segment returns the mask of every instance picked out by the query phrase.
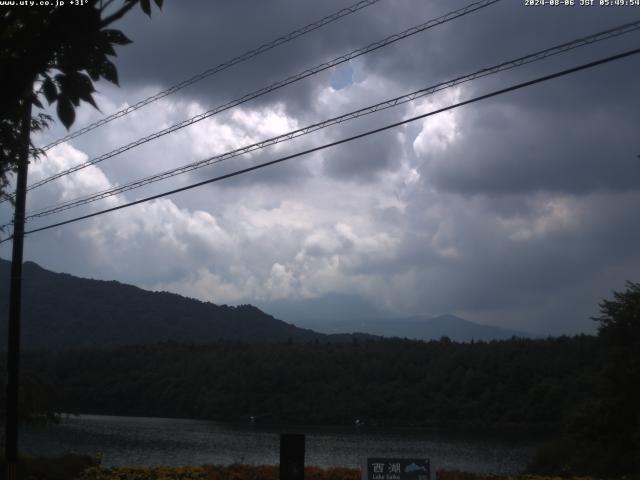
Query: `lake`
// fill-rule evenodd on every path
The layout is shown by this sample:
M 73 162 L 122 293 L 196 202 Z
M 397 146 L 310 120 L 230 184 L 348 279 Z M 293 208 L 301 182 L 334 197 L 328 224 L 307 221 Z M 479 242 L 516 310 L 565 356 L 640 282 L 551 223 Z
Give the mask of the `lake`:
M 65 417 L 60 425 L 31 426 L 22 428 L 20 434 L 20 449 L 34 455 L 56 455 L 64 453 L 73 453 L 95 455 L 98 451 L 102 453 L 102 464 L 108 466 L 137 465 L 183 465 L 243 463 L 248 464 L 277 464 L 279 460 L 279 433 L 306 433 L 306 464 L 327 467 L 339 466 L 357 468 L 365 457 L 426 457 L 431 459 L 433 468 L 458 469 L 473 472 L 515 473 L 525 469 L 540 440 L 468 436 L 412 430 L 394 432 L 351 428 L 276 427 L 227 424 L 198 420 L 86 415 Z

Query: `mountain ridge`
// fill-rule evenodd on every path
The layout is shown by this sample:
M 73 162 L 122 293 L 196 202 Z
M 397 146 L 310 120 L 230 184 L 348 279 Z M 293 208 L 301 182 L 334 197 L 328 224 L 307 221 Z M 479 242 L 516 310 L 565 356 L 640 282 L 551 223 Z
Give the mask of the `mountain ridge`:
M 136 286 L 112 280 L 98 280 L 49 271 L 31 260 L 23 264 L 23 287 L 22 344 L 27 349 L 57 350 L 107 348 L 127 345 L 169 342 L 203 344 L 224 341 L 251 343 L 309 342 L 338 343 L 376 339 L 382 336 L 426 340 L 436 340 L 446 336 L 455 341 L 485 341 L 534 336 L 527 333 L 474 323 L 449 314 L 431 318 L 417 316 L 397 319 L 381 318 L 365 319 L 340 317 L 340 320 L 279 319 L 251 304 L 233 306 L 215 304 L 164 291 L 148 291 Z M 0 282 L 0 310 L 8 312 L 8 282 Z M 0 350 L 6 345 L 6 313 L 0 319 Z M 0 277 L 9 278 L 10 262 L 0 258 Z M 328 313 L 320 309 L 319 314 Z
M 299 322 L 292 320 L 293 324 L 303 328 L 309 328 L 327 334 L 353 333 L 357 332 L 386 337 L 396 337 L 427 341 L 447 337 L 454 341 L 462 342 L 475 341 L 505 340 L 513 337 L 524 338 L 537 338 L 541 336 L 526 332 L 473 322 L 451 314 L 444 314 L 433 317 L 419 316 L 392 318 L 357 319 L 352 321 L 345 320 L 327 321 L 323 319 L 308 319 Z
M 168 292 L 153 292 L 120 282 L 80 278 L 69 274 L 51 272 L 32 262 L 25 262 L 23 268 L 22 343 L 26 349 L 50 349 L 54 350 L 100 348 L 136 344 L 145 344 L 171 341 L 183 343 L 209 343 L 218 341 L 261 342 L 273 342 L 346 341 L 346 338 L 325 335 L 297 327 L 275 318 L 252 305 L 227 306 L 204 302 Z M 0 282 L 0 309 L 8 313 L 8 282 Z M 9 278 L 10 262 L 0 259 L 0 277 Z M 0 321 L 0 342 L 6 344 L 6 313 Z

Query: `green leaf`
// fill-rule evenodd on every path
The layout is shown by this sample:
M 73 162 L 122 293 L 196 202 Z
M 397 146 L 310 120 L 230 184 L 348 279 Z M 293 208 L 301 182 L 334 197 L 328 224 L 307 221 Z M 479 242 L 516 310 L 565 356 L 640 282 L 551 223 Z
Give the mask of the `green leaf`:
M 118 56 L 117 55 L 111 43 L 107 40 L 102 40 L 100 48 L 101 48 L 101 52 L 103 55 L 116 56 Z
M 106 40 L 112 44 L 121 45 L 127 45 L 133 42 L 121 32 L 123 31 L 112 29 L 107 29 L 102 31 L 102 33 Z
M 149 16 L 151 16 L 151 9 L 150 0 L 140 0 L 140 5 L 143 12 Z
M 90 90 L 86 89 L 80 90 L 77 91 L 78 95 L 79 98 L 86 102 L 90 104 L 95 108 L 99 110 L 99 109 L 92 96 L 92 93 L 96 90 L 94 90 L 92 85 L 91 84 Z
M 95 92 L 92 81 L 88 76 L 84 74 L 79 72 L 75 72 L 73 76 L 74 82 L 74 86 L 82 96 Z
M 72 71 L 65 74 L 60 74 L 56 76 L 60 86 L 60 95 L 70 99 L 75 106 L 79 106 L 80 100 L 83 100 L 91 104 L 97 108 L 91 94 L 95 91 L 91 79 L 85 74 L 76 71 Z
M 56 100 L 58 92 L 55 84 L 51 78 L 47 76 L 42 85 L 44 95 L 50 105 Z
M 115 66 L 111 61 L 105 60 L 102 65 L 101 72 L 101 76 L 110 82 L 115 84 L 119 86 L 119 82 L 118 77 L 117 70 Z
M 84 96 L 81 99 L 88 103 L 92 105 L 96 110 L 100 110 L 96 103 L 91 94 Z
M 90 77 L 94 81 L 98 81 L 101 76 L 103 58 L 97 53 L 95 52 L 88 57 L 87 61 L 86 70 Z
M 59 118 L 63 124 L 68 130 L 73 123 L 75 119 L 75 110 L 71 101 L 68 97 L 61 96 L 58 98 L 57 109 L 57 113 Z

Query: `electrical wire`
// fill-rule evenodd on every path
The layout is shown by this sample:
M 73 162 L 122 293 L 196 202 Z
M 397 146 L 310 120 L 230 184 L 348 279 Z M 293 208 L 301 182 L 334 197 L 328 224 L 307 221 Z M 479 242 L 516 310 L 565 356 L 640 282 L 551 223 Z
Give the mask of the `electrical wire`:
M 640 53 L 640 48 L 638 48 L 604 58 L 520 83 L 429 112 L 356 135 L 263 163 L 182 187 L 89 214 L 76 217 L 63 221 L 26 231 L 25 235 L 43 231 L 126 208 L 160 198 L 230 178 L 312 153 L 382 132 L 399 126 L 480 101 L 530 86 L 574 73 Z M 0 242 L 4 243 L 8 238 Z
M 339 19 L 379 2 L 381 0 L 364 0 L 351 5 L 321 19 L 269 42 L 263 44 L 258 47 L 195 75 L 151 96 L 71 133 L 56 140 L 40 148 L 46 151 L 60 144 L 89 132 L 116 119 L 129 114 L 151 103 L 163 98 L 233 66 L 250 59 L 297 38 L 331 23 Z
M 398 33 L 362 48 L 358 49 L 327 62 L 309 69 L 251 93 L 171 126 L 75 166 L 55 174 L 30 185 L 27 190 L 31 190 L 46 184 L 57 179 L 108 159 L 141 145 L 196 123 L 217 114 L 235 107 L 266 94 L 338 65 L 426 30 L 448 22 L 496 3 L 502 0 L 480 0 L 464 7 Z
M 211 165 L 311 133 L 335 125 L 407 103 L 442 90 L 483 77 L 531 63 L 587 45 L 633 32 L 640 29 L 640 20 L 635 21 L 568 42 L 489 67 L 422 89 L 335 117 L 246 146 L 179 167 L 155 174 L 135 181 L 37 210 L 28 213 L 25 220 L 47 216 L 84 205 L 201 168 Z

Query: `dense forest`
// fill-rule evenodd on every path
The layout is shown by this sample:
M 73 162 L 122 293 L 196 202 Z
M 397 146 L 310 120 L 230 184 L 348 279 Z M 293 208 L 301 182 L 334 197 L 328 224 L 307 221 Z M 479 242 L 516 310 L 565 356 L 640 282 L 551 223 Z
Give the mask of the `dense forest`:
M 390 427 L 405 426 L 496 429 L 514 428 L 520 431 L 546 431 L 554 434 L 556 440 L 540 451 L 534 463 L 534 471 L 552 474 L 592 474 L 607 476 L 640 472 L 640 284 L 629 282 L 625 292 L 614 292 L 614 299 L 602 301 L 598 335 L 482 342 L 456 343 L 446 337 L 428 342 L 400 339 L 378 339 L 351 337 L 348 343 L 328 343 L 316 337 L 305 342 L 290 340 L 268 343 L 246 343 L 223 340 L 206 344 L 166 343 L 87 350 L 30 352 L 22 355 L 22 412 L 58 412 L 180 417 L 233 421 L 276 423 L 365 425 Z
M 593 395 L 601 354 L 595 336 L 579 336 L 540 340 L 514 340 L 495 342 L 455 343 L 445 339 L 425 343 L 400 339 L 353 343 L 346 345 L 312 343 L 304 345 L 297 344 L 257 345 L 220 343 L 207 346 L 170 344 L 120 348 L 108 351 L 43 352 L 26 354 L 23 360 L 25 383 L 42 391 L 34 398 L 45 398 L 55 410 L 65 412 L 182 417 L 223 420 L 246 421 L 252 416 L 265 421 L 305 424 L 352 424 L 358 419 L 370 425 L 532 427 L 543 429 L 557 428 L 568 413 L 586 398 Z

